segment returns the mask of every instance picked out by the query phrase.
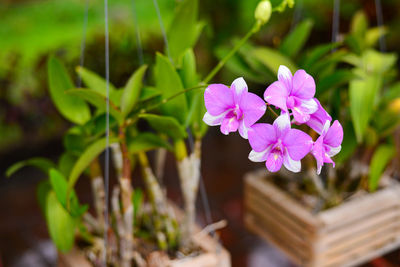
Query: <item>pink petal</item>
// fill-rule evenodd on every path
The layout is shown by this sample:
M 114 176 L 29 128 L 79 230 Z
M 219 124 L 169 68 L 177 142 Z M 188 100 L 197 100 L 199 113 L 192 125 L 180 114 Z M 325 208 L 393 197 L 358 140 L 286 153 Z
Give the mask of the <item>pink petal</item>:
M 293 114 L 294 119 L 297 123 L 302 124 L 306 122 L 310 119 L 310 115 L 302 110 L 301 108 L 297 107 L 296 106 L 293 110 L 292 108 Z
M 264 98 L 266 102 L 274 106 L 283 110 L 283 111 L 287 111 L 287 107 L 286 103 L 288 95 L 288 91 L 289 89 L 280 81 L 276 81 L 267 87 L 266 91 L 264 93 Z
M 293 95 L 303 99 L 309 99 L 314 97 L 315 93 L 315 82 L 312 76 L 308 74 L 303 70 L 297 70 L 293 77 L 293 87 L 291 93 L 291 95 Z
M 225 117 L 222 122 L 220 129 L 223 134 L 227 135 L 231 132 L 233 132 L 237 131 L 239 124 L 239 123 L 235 117 Z
M 332 119 L 330 115 L 324 110 L 319 101 L 315 98 L 314 99 L 315 103 L 316 102 L 318 107 L 316 112 L 312 113 L 310 116 L 310 118 L 306 123 L 308 126 L 318 133 L 321 134 L 326 121 L 329 121 L 329 123 Z
M 293 160 L 301 160 L 304 156 L 310 152 L 313 143 L 311 137 L 307 134 L 297 129 L 290 129 L 283 139 L 283 143 L 284 145 L 287 149 L 290 156 Z
M 248 132 L 248 136 L 249 142 L 251 146 L 254 151 L 259 152 L 266 150 L 271 144 L 275 143 L 276 139 L 275 130 L 273 126 L 269 124 L 262 123 L 258 123 L 258 124 L 253 125 L 249 131 Z
M 328 156 L 331 157 L 332 157 L 338 154 L 341 150 L 341 146 L 335 147 L 330 147 L 329 145 L 329 149 L 327 151 Z
M 235 103 L 240 103 L 242 96 L 248 92 L 248 87 L 245 81 L 242 77 L 241 77 L 234 80 L 231 85 L 231 89 L 233 92 Z
M 281 167 L 283 162 L 283 158 L 280 152 L 271 152 L 273 153 L 269 153 L 267 157 L 266 164 L 267 169 L 271 172 L 277 172 Z
M 307 122 L 310 118 L 310 114 L 312 114 L 317 111 L 318 107 L 317 103 L 314 99 L 310 99 L 306 100 L 299 98 L 295 98 L 296 100 L 297 105 L 293 108 L 292 108 L 294 119 L 299 123 L 303 123 Z
M 219 115 L 224 112 L 228 109 L 234 108 L 234 103 L 233 94 L 231 90 L 226 86 L 222 84 L 211 84 L 206 88 L 204 95 L 205 105 L 207 110 L 210 114 L 215 116 Z
M 289 114 L 284 112 L 282 112 L 280 116 L 273 122 L 273 124 L 276 134 L 277 138 L 282 137 L 290 130 L 290 125 L 291 127 L 290 121 Z
M 311 153 L 314 157 L 316 159 L 317 165 L 317 174 L 320 174 L 322 168 L 323 162 L 324 164 L 324 159 L 323 154 L 324 156 L 325 151 L 323 147 L 323 136 L 320 136 L 317 140 L 313 145 L 311 152 Z
M 284 84 L 287 89 L 287 92 L 290 93 L 292 89 L 292 81 L 293 77 L 291 72 L 286 66 L 282 65 L 280 65 L 278 71 L 278 80 Z
M 263 99 L 256 95 L 257 94 L 250 93 L 246 93 L 242 98 L 240 103 L 239 106 L 243 113 L 243 118 L 244 122 L 247 127 L 250 127 L 260 119 L 265 113 L 267 107 L 266 104 Z
M 335 120 L 331 127 L 329 129 L 324 137 L 324 144 L 326 144 L 332 147 L 336 147 L 340 146 L 343 140 L 343 129 L 340 123 L 336 120 Z
M 287 170 L 297 173 L 298 172 L 301 170 L 301 164 L 300 160 L 296 161 L 291 158 L 287 151 L 287 149 L 286 147 L 283 159 L 283 163 Z

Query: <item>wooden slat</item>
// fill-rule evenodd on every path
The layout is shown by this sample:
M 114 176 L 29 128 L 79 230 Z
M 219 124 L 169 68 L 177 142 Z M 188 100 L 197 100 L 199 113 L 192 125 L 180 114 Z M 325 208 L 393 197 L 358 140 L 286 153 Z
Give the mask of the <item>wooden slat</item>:
M 257 188 L 250 184 L 247 184 L 245 191 L 245 206 L 252 206 L 254 210 L 256 209 L 260 209 L 260 211 L 270 214 L 273 216 L 283 224 L 287 225 L 290 228 L 296 233 L 303 238 L 313 238 L 315 235 L 316 228 L 309 226 L 304 225 L 284 209 L 280 208 L 280 206 L 275 204 L 267 197 L 261 192 Z M 250 202 L 250 200 L 257 202 L 255 203 Z
M 245 214 L 244 219 L 245 225 L 247 229 L 260 236 L 264 239 L 268 241 L 277 247 L 282 251 L 292 260 L 298 264 L 302 265 L 309 260 L 300 256 L 286 240 L 280 239 L 280 237 L 274 234 L 273 231 L 268 231 L 265 227 L 265 225 L 258 224 L 258 219 L 252 214 Z
M 400 203 L 400 191 L 399 186 L 393 186 L 393 187 L 380 190 L 372 194 L 370 194 L 354 199 L 336 207 L 323 212 L 319 213 L 317 217 L 327 226 L 322 230 L 327 231 L 332 231 L 337 228 L 344 226 L 353 222 L 354 221 L 367 218 L 376 212 L 387 207 Z
M 398 205 L 383 210 L 380 212 L 375 214 L 367 219 L 354 222 L 352 225 L 348 225 L 345 227 L 340 228 L 333 232 L 324 233 L 320 237 L 320 246 L 318 252 L 328 249 L 338 243 L 342 243 L 349 239 L 351 239 L 364 232 L 372 230 L 378 227 L 385 227 L 389 223 L 395 221 L 400 215 L 400 210 Z
M 280 219 L 282 218 L 278 216 L 265 207 L 261 198 L 254 194 L 249 196 L 245 201 L 250 203 L 247 208 L 247 212 L 252 214 L 257 217 L 260 221 L 269 231 L 273 231 L 280 235 L 281 238 L 289 241 L 294 245 L 296 249 L 300 251 L 299 253 L 305 253 L 309 254 L 311 250 L 310 246 L 311 244 L 311 237 L 308 235 L 302 235 L 298 232 L 292 226 L 293 223 L 286 223 L 288 222 Z
M 265 196 L 273 202 L 273 204 L 280 206 L 284 210 L 285 210 L 289 213 L 301 223 L 313 229 L 317 228 L 321 224 L 318 219 L 302 206 L 295 201 L 292 197 L 262 177 L 258 177 L 252 173 L 249 173 L 245 178 L 247 186 L 252 186 L 261 192 Z

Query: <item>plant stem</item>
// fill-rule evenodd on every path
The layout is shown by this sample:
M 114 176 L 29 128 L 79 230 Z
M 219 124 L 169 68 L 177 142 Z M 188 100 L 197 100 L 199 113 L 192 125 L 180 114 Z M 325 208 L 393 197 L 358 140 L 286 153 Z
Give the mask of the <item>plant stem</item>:
M 275 115 L 273 116 L 279 117 L 279 115 L 269 106 L 271 105 L 267 105 L 268 109 Z
M 93 200 L 95 205 L 96 215 L 98 225 L 97 229 L 101 234 L 104 230 L 103 227 L 105 222 L 104 218 L 105 202 L 105 193 L 104 182 L 101 176 L 101 170 L 100 165 L 97 158 L 91 163 L 90 168 L 90 172 L 92 176 L 91 179 L 91 183 L 93 194 Z
M 208 83 L 217 73 L 233 55 L 241 48 L 250 37 L 260 29 L 260 27 L 259 23 L 255 23 L 248 33 L 234 46 L 232 50 L 216 65 L 206 77 L 203 81 L 202 83 Z

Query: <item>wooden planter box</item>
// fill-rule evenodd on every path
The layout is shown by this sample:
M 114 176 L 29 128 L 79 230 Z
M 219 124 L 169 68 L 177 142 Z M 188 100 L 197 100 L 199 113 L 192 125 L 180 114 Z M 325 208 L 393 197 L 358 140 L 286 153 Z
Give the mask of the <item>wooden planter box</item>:
M 391 186 L 380 190 L 374 193 L 355 198 L 338 206 L 319 213 L 313 214 L 297 202 L 289 195 L 265 179 L 266 170 L 249 173 L 245 179 L 245 224 L 247 228 L 276 246 L 296 263 L 302 266 L 325 267 L 352 266 L 364 263 L 388 252 L 400 246 L 400 184 L 394 180 Z
M 231 267 L 231 262 L 230 255 L 226 249 L 216 240 L 209 235 L 200 233 L 200 227 L 196 227 L 196 231 L 200 234 L 195 234 L 193 238 L 194 243 L 200 247 L 205 252 L 197 256 L 184 258 L 180 259 L 169 259 L 164 262 L 156 265 L 159 267 Z M 81 251 L 74 247 L 68 254 L 59 253 L 58 262 L 58 267 L 93 267 L 91 263 L 86 258 L 82 251 Z M 178 218 L 182 216 L 182 211 L 176 208 L 175 207 L 175 212 Z

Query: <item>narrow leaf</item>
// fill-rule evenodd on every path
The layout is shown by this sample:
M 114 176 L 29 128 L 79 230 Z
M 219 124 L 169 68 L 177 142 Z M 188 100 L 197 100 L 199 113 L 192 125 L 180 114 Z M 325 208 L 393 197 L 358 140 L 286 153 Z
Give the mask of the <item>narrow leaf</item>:
M 265 47 L 261 47 L 263 48 L 257 48 L 252 51 L 253 56 L 262 63 L 268 68 L 275 74 L 277 74 L 279 66 L 281 65 L 285 65 L 286 66 L 294 73 L 297 69 L 296 65 L 287 57 L 283 55 L 279 52 L 275 50 Z
M 151 114 L 140 114 L 139 117 L 140 118 L 144 119 L 149 123 L 152 128 L 159 132 L 167 135 L 175 140 L 185 138 L 186 136 L 186 132 L 185 130 L 175 118 L 167 116 L 162 116 Z
M 170 144 L 165 140 L 159 136 L 155 134 L 151 133 L 141 133 L 130 140 L 128 142 L 128 149 L 130 153 L 135 154 L 141 152 L 145 152 L 151 150 L 153 150 L 159 148 L 165 148 L 171 150 L 172 150 L 172 148 Z
M 290 34 L 285 37 L 281 44 L 279 49 L 281 53 L 289 57 L 293 57 L 297 55 L 304 45 L 309 37 L 310 34 L 313 26 L 313 24 L 312 20 L 308 19 L 303 21 L 296 26 Z
M 381 176 L 386 166 L 395 154 L 395 147 L 391 145 L 382 145 L 377 148 L 371 160 L 369 178 L 368 182 L 369 186 L 369 190 L 373 192 L 377 189 Z
M 49 159 L 37 157 L 38 158 L 33 158 L 26 160 L 18 162 L 9 167 L 6 172 L 6 176 L 9 177 L 19 170 L 20 169 L 26 166 L 32 166 L 37 168 L 41 170 L 47 174 L 48 172 L 51 168 L 55 168 L 55 164 L 51 161 Z
M 83 67 L 79 66 L 78 66 L 76 70 L 77 72 L 81 77 L 87 87 L 95 91 L 104 96 L 106 96 L 107 92 L 106 87 L 107 89 L 106 80 L 95 73 Z M 116 90 L 114 86 L 110 83 L 109 86 L 110 90 L 110 94 L 111 96 L 111 92 Z
M 144 65 L 134 72 L 133 74 L 128 81 L 124 89 L 124 91 L 121 100 L 121 110 L 122 114 L 124 117 L 129 113 L 130 113 L 137 102 L 139 98 L 143 84 L 142 81 L 145 73 L 147 69 L 147 65 Z

